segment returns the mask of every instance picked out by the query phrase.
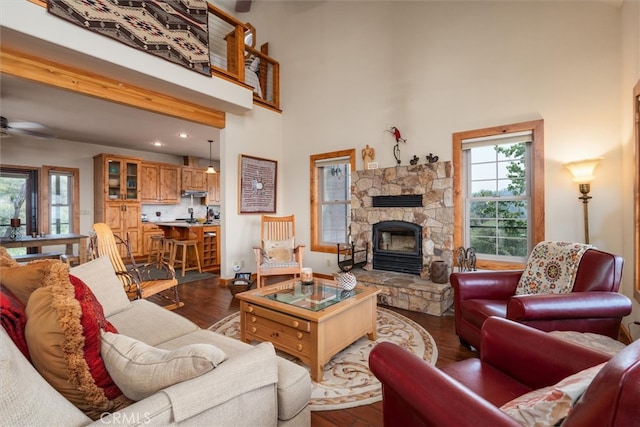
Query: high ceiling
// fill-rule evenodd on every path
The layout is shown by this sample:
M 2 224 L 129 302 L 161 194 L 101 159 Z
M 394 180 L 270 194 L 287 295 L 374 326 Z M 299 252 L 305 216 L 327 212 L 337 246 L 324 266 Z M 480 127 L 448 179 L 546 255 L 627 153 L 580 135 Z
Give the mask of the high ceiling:
M 0 113 L 16 131 L 9 130 L 9 138 L 0 139 L 0 145 L 25 137 L 34 138 L 20 133 L 19 128 L 25 126 L 29 129 L 59 139 L 182 156 L 209 157 L 209 139 L 214 140 L 212 156 L 216 161 L 219 157 L 220 131 L 215 128 L 134 108 L 2 74 L 0 82 Z M 190 136 L 184 139 L 177 135 L 183 131 Z M 164 144 L 159 147 L 153 146 L 153 141 Z M 32 122 L 28 124 L 20 122 Z

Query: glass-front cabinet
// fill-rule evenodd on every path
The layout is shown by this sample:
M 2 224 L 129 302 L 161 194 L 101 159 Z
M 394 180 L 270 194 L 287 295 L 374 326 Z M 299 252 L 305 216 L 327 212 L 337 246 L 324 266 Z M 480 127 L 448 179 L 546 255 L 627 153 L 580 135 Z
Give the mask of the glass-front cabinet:
M 104 184 L 106 200 L 114 201 L 118 200 L 125 201 L 139 201 L 141 188 L 140 176 L 141 170 L 141 161 L 137 159 L 132 159 L 113 157 L 102 155 L 103 168 L 104 172 L 102 176 L 105 181 Z M 96 179 L 101 179 L 97 176 Z

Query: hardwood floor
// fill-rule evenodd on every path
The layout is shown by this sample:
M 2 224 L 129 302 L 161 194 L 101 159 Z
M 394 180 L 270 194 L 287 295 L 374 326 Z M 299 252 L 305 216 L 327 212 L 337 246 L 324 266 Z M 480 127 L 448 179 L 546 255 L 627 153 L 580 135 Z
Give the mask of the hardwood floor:
M 239 301 L 233 297 L 227 288 L 219 286 L 217 278 L 180 285 L 180 296 L 186 305 L 175 312 L 191 320 L 203 328 L 207 328 L 217 321 L 229 315 L 239 311 Z M 444 317 L 437 317 L 390 307 L 386 307 L 411 319 L 425 328 L 433 337 L 436 342 L 438 350 L 438 356 L 437 367 L 457 361 L 476 356 L 475 353 L 461 346 L 454 332 L 454 323 L 453 312 L 448 312 Z M 312 426 L 316 427 L 347 426 L 382 426 L 382 408 L 381 401 L 373 404 L 344 410 L 312 412 Z M 155 297 L 149 299 L 164 305 L 164 299 Z

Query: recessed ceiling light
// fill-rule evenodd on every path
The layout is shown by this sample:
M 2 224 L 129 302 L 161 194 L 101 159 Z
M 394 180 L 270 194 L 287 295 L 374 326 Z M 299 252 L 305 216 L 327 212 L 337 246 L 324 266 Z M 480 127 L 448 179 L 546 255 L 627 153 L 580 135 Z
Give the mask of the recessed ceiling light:
M 151 144 L 157 147 L 165 146 L 164 145 L 163 143 L 159 141 L 154 141 L 156 142 L 152 142 Z
M 177 135 L 181 138 L 188 138 L 189 136 L 190 135 L 184 132 L 182 132 Z

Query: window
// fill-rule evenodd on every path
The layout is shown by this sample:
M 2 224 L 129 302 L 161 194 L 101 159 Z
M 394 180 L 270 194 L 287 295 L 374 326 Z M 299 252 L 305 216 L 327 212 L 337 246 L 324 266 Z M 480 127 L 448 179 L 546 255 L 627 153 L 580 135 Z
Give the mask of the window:
M 348 243 L 351 215 L 351 171 L 355 169 L 355 149 L 351 149 L 310 156 L 311 193 L 311 250 L 323 252 L 337 252 L 337 243 Z
M 453 134 L 454 170 L 461 172 L 454 175 L 454 211 L 455 221 L 454 243 L 456 247 L 475 247 L 478 268 L 519 268 L 524 264 L 532 247 L 544 237 L 544 213 L 542 120 L 537 121 Z
M 38 174 L 37 169 L 14 166 L 2 166 L 0 173 L 0 232 L 3 237 L 9 237 L 12 231 L 10 219 L 15 218 L 20 219 L 19 233 L 23 236 L 27 235 L 37 230 L 37 219 L 38 205 L 37 207 Z M 8 250 L 12 255 L 27 254 L 27 248 L 12 248 Z
M 42 199 L 46 201 L 42 206 L 46 206 L 43 210 L 43 218 L 46 218 L 47 228 L 43 230 L 49 234 L 60 234 L 79 233 L 78 199 L 79 186 L 78 184 L 79 170 L 74 168 L 66 168 L 43 166 L 43 175 L 47 177 L 48 181 L 46 187 L 43 185 Z

